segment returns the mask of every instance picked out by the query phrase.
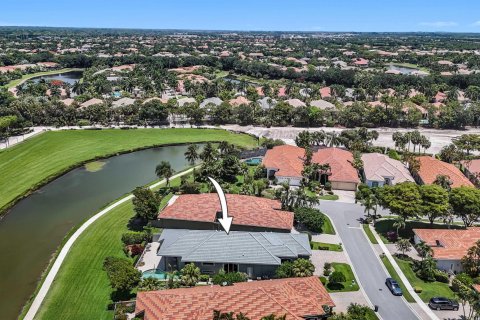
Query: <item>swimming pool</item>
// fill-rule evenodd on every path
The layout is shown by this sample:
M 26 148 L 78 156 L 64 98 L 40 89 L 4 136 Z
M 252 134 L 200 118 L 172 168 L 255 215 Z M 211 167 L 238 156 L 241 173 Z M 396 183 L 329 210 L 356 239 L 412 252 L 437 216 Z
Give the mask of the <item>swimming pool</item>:
M 168 275 L 166 272 L 155 269 L 152 269 L 145 271 L 142 273 L 142 277 L 143 279 L 148 278 L 154 278 L 160 280 L 167 280 Z M 178 274 L 174 274 L 174 278 L 178 278 Z
M 252 158 L 245 160 L 245 163 L 248 165 L 257 165 L 261 163 L 262 162 L 262 158 Z

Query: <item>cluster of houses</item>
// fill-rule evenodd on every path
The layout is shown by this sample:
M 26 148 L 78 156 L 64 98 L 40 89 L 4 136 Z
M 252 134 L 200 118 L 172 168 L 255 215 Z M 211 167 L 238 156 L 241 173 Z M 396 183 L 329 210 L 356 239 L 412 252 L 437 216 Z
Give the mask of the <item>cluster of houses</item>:
M 334 304 L 318 277 L 294 278 L 268 280 L 274 277 L 276 269 L 285 261 L 293 261 L 299 258 L 309 259 L 312 253 L 307 234 L 295 232 L 293 228 L 293 213 L 281 210 L 279 201 L 250 196 L 227 194 L 228 214 L 234 218 L 229 234 L 223 231 L 218 221 L 222 216 L 218 194 L 187 194 L 174 196 L 160 212 L 155 225 L 164 228 L 159 239 L 152 244 L 151 254 L 155 255 L 157 272 L 168 272 L 181 269 L 187 264 L 194 263 L 200 270 L 202 274 L 214 275 L 222 270 L 226 272 L 242 272 L 248 276 L 249 281 L 228 286 L 213 285 L 157 291 L 140 292 L 137 297 L 135 313 L 147 319 L 211 319 L 214 310 L 238 313 L 242 312 L 255 319 L 271 314 L 286 315 L 288 319 L 324 319 Z

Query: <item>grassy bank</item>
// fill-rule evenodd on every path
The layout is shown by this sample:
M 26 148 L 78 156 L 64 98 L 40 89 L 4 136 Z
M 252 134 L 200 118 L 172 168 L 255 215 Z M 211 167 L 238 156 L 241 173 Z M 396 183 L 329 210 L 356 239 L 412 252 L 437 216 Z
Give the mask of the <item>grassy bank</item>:
M 153 129 L 119 130 L 109 129 L 111 130 L 78 130 L 47 132 L 7 149 L 0 151 L 0 211 L 0 215 L 17 201 L 43 185 L 64 173 L 89 161 L 107 157 L 113 155 L 150 147 L 172 144 L 191 143 L 211 141 L 227 141 L 242 147 L 250 147 L 256 145 L 256 139 L 250 136 L 242 134 L 237 134 L 222 130 L 210 129 Z
M 360 288 L 351 268 L 351 266 L 345 263 L 338 263 L 334 262 L 332 265 L 332 271 L 337 271 L 342 272 L 345 276 L 346 281 L 338 284 L 329 283 L 327 278 L 326 284 L 327 292 L 345 292 L 358 291 Z
M 330 219 L 327 215 L 324 214 L 324 223 L 322 227 L 322 233 L 327 234 L 335 235 L 336 233 L 332 223 Z
M 128 201 L 109 212 L 95 222 L 77 240 L 68 254 L 35 319 L 113 319 L 113 311 L 107 310 L 112 290 L 106 273 L 102 268 L 104 259 L 109 256 L 125 257 L 121 240 L 122 233 L 128 231 L 127 224 L 130 218 L 134 215 L 132 202 Z M 180 177 L 171 181 L 171 185 L 179 185 Z M 164 206 L 170 197 L 166 196 L 162 201 L 160 207 Z
M 415 303 L 415 300 L 407 290 L 404 284 L 401 280 L 397 273 L 390 262 L 386 256 L 385 256 L 381 258 L 381 259 L 391 277 L 397 281 L 401 288 L 403 292 L 403 295 L 408 302 L 411 303 Z M 388 294 L 389 289 L 385 287 L 385 289 Z
M 38 72 L 36 73 L 23 75 L 21 78 L 10 81 L 9 83 L 3 86 L 4 87 L 8 89 L 15 87 L 28 80 L 36 77 L 50 75 L 69 72 L 77 71 L 81 71 L 84 69 L 76 68 L 63 68 L 65 69 L 54 70 L 42 72 Z

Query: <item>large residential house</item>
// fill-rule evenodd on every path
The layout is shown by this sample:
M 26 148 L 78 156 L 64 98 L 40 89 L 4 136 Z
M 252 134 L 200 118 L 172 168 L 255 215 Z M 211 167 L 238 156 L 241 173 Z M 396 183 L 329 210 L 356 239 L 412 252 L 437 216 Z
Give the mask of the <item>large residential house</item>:
M 222 216 L 219 199 L 217 193 L 207 193 L 205 194 L 186 194 L 172 197 L 165 208 L 158 214 L 158 226 L 165 229 L 219 230 L 223 230 L 217 219 Z M 279 201 L 270 199 L 252 196 L 233 194 L 227 194 L 226 197 L 229 210 L 229 216 L 233 216 L 233 222 L 231 228 L 234 231 L 251 231 L 290 232 L 293 226 L 293 213 L 281 210 L 281 205 Z
M 353 166 L 353 156 L 351 152 L 338 148 L 323 148 L 313 153 L 312 162 L 320 164 L 330 164 L 330 171 L 323 173 L 319 172 L 318 178 L 321 183 L 331 182 L 332 189 L 355 191 L 360 182 L 357 171 Z M 305 151 L 303 148 L 287 145 L 277 146 L 267 151 L 262 163 L 267 168 L 267 177 L 276 179 L 278 184 L 286 182 L 291 186 L 299 186 L 302 178 L 303 163 Z
M 365 183 L 370 187 L 381 187 L 385 185 L 393 185 L 404 182 L 415 182 L 409 171 L 400 161 L 391 158 L 386 155 L 378 153 L 367 153 L 362 155 L 363 167 L 363 175 Z
M 287 320 L 315 320 L 326 319 L 335 305 L 328 293 L 318 278 L 314 276 L 303 278 L 294 278 L 271 280 L 237 283 L 231 286 L 204 286 L 156 291 L 139 292 L 136 299 L 135 315 L 146 320 L 154 320 L 158 319 L 167 320 L 211 320 L 215 310 L 223 312 L 243 313 L 252 320 L 259 320 L 263 317 L 273 314 L 277 316 L 285 316 Z
M 414 240 L 416 244 L 423 241 L 433 249 L 433 257 L 437 262 L 437 267 L 442 270 L 449 272 L 449 271 L 457 273 L 462 272 L 463 268 L 460 260 L 465 256 L 469 248 L 471 248 L 480 238 L 480 227 L 472 227 L 465 230 L 459 229 L 413 229 L 414 235 Z
M 291 261 L 301 258 L 309 258 L 312 253 L 308 237 L 305 233 L 296 234 L 290 233 L 256 232 L 232 231 L 228 234 L 224 231 L 204 230 L 164 229 L 159 239 L 160 246 L 156 254 L 162 258 L 156 268 L 162 271 L 181 270 L 186 264 L 193 263 L 198 266 L 203 274 L 214 274 L 222 270 L 226 272 L 242 272 L 247 274 L 250 279 L 267 278 L 273 277 L 277 268 L 285 261 Z
M 451 188 L 463 186 L 473 187 L 473 184 L 468 179 L 455 165 L 444 162 L 429 156 L 422 156 L 417 158 L 419 162 L 419 168 L 418 172 L 415 176 L 418 183 L 423 184 L 432 184 L 436 180 L 439 175 L 443 175 L 448 177 L 452 183 Z

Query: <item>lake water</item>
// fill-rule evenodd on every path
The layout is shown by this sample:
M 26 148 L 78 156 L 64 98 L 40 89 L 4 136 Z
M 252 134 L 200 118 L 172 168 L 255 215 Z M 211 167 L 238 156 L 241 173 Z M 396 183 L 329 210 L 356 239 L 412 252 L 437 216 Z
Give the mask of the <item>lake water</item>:
M 401 72 L 402 74 L 409 75 L 415 72 L 419 71 L 419 69 L 415 68 L 413 68 L 402 66 L 391 64 L 388 67 L 389 70 L 392 70 Z
M 68 72 L 35 77 L 31 79 L 35 82 L 38 82 L 43 79 L 47 81 L 55 80 L 59 80 L 67 83 L 71 85 L 75 84 L 74 83 L 82 78 L 83 72 L 81 71 L 70 71 L 72 72 Z
M 46 267 L 52 255 L 70 230 L 97 212 L 108 203 L 140 186 L 150 183 L 156 179 L 154 171 L 157 164 L 163 160 L 170 162 L 175 171 L 184 170 L 188 165 L 183 156 L 188 146 L 182 145 L 149 149 L 113 157 L 105 160 L 99 171 L 91 172 L 82 167 L 75 169 L 53 181 L 18 203 L 0 223 L 0 307 L 2 320 L 16 319 L 23 306 L 35 289 L 39 278 Z

